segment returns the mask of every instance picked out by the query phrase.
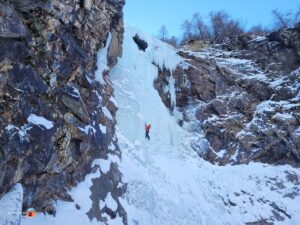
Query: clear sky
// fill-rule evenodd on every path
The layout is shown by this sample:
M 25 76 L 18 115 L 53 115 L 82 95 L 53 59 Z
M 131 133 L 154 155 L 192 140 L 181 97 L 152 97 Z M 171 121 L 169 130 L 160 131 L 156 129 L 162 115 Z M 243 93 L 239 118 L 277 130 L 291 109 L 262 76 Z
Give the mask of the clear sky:
M 282 10 L 296 10 L 300 5 L 300 0 L 126 0 L 126 4 L 124 9 L 125 19 L 125 23 L 135 27 L 137 27 L 153 35 L 157 35 L 160 28 L 164 23 L 167 27 L 169 35 L 181 36 L 181 25 L 185 19 L 191 19 L 193 13 L 198 12 L 204 16 L 208 15 L 210 11 L 224 10 L 236 19 L 240 19 L 245 27 L 249 28 L 254 25 L 261 24 L 265 26 L 272 24 L 272 18 L 271 11 L 276 8 Z

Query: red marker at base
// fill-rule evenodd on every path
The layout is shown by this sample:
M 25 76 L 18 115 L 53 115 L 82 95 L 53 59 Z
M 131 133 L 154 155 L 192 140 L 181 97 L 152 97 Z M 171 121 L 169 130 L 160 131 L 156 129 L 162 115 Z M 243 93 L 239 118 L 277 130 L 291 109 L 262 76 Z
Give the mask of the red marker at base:
M 36 216 L 37 213 L 36 212 L 34 208 L 29 208 L 26 212 L 26 217 L 32 218 Z

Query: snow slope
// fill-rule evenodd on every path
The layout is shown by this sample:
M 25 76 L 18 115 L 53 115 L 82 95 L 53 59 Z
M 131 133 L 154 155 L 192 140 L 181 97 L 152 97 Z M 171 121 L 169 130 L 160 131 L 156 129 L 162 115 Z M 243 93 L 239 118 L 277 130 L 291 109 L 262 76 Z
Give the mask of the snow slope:
M 18 183 L 13 187 L 11 189 L 6 195 L 1 198 L 0 205 L 1 212 L 0 215 L 0 224 L 3 225 L 16 225 L 20 224 L 21 218 L 23 191 L 22 185 Z
M 299 196 L 293 196 L 294 192 L 299 190 L 298 183 L 291 178 L 295 174 L 300 174 L 298 170 L 288 166 L 272 166 L 252 163 L 248 165 L 219 167 L 210 164 L 200 159 L 190 146 L 191 134 L 179 127 L 176 122 L 162 102 L 157 92 L 153 87 L 153 81 L 157 75 L 158 69 L 153 63 L 172 71 L 181 60 L 176 54 L 175 50 L 167 45 L 133 28 L 126 27 L 123 48 L 123 55 L 119 62 L 111 71 L 111 78 L 115 88 L 115 97 L 119 107 L 117 114 L 118 130 L 118 137 L 123 159 L 121 167 L 125 182 L 128 182 L 128 189 L 125 198 L 122 202 L 128 214 L 128 222 L 132 225 L 159 225 L 240 224 L 258 221 L 265 219 L 276 224 L 295 224 L 300 218 Z M 145 52 L 139 50 L 132 38 L 136 33 L 150 45 Z M 152 123 L 151 141 L 147 141 L 144 137 L 144 122 Z

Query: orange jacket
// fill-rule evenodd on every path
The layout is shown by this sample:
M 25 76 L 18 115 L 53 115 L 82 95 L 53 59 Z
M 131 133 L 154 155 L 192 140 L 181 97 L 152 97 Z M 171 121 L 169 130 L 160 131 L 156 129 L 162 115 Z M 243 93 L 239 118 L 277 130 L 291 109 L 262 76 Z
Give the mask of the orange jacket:
M 147 125 L 145 123 L 145 128 L 147 132 L 149 132 L 151 127 L 151 124 Z

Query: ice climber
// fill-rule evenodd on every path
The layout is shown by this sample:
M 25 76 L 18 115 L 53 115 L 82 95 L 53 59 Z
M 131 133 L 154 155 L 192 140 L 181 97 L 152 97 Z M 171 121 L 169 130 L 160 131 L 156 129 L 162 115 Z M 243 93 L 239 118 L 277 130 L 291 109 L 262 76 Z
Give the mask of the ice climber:
M 151 124 L 148 124 L 148 126 L 145 122 L 145 138 L 148 138 L 149 141 L 150 139 L 149 133 L 151 128 Z

